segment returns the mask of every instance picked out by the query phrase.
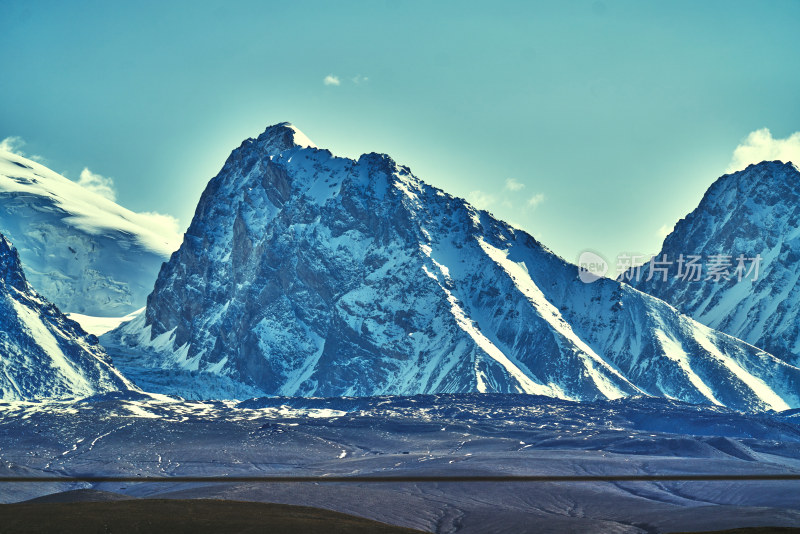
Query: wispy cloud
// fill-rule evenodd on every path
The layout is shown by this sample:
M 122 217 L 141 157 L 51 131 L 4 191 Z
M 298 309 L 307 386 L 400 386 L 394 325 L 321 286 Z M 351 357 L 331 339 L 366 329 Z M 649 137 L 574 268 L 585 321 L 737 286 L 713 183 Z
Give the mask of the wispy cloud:
M 508 213 L 514 210 L 515 203 L 513 201 L 512 193 L 517 193 L 525 187 L 525 185 L 511 178 L 506 180 L 503 188 L 491 193 L 481 190 L 474 190 L 469 192 L 466 197 L 468 202 L 479 209 L 488 210 L 492 208 L 505 210 Z M 523 205 L 530 209 L 535 209 L 544 202 L 546 198 L 544 193 L 536 193 L 529 197 L 527 201 L 522 201 Z
M 0 150 L 8 152 L 22 156 L 24 156 L 20 149 L 25 143 L 20 136 L 9 136 L 0 141 Z
M 178 219 L 171 215 L 154 212 L 140 212 L 135 214 L 137 223 L 144 227 L 148 228 L 160 235 L 168 236 L 173 235 L 180 236 L 181 232 L 181 228 Z
M 513 178 L 508 178 L 505 182 L 505 189 L 513 192 L 522 190 L 525 186 L 524 184 Z
M 360 74 L 350 77 L 346 76 L 342 77 L 333 74 L 329 74 L 323 78 L 323 84 L 326 86 L 340 86 L 344 83 L 345 84 L 362 85 L 367 83 L 370 79 L 369 77 Z
M 77 183 L 83 187 L 112 201 L 116 201 L 116 191 L 114 187 L 114 183 L 112 178 L 103 176 L 92 172 L 86 166 L 82 171 L 79 179 Z
M 0 141 L 0 150 L 4 151 L 23 157 L 27 158 L 40 163 L 44 163 L 44 158 L 38 155 L 28 155 L 20 149 L 27 143 L 19 136 L 9 136 Z
M 180 246 L 182 230 L 178 219 L 171 215 L 148 211 L 149 212 L 134 212 L 128 216 L 133 222 L 152 231 L 168 240 L 171 246 L 176 249 Z M 113 179 L 109 177 L 105 177 L 84 168 L 77 183 L 83 187 L 116 203 L 116 192 Z
M 527 202 L 527 206 L 535 209 L 545 201 L 545 195 L 542 193 L 536 193 L 529 198 Z
M 467 194 L 467 201 L 479 209 L 488 210 L 497 200 L 495 195 L 479 190 L 473 190 Z
M 180 246 L 182 230 L 178 219 L 173 216 L 156 212 L 148 211 L 146 212 L 134 212 L 128 216 L 133 222 L 152 231 L 168 240 L 171 246 L 176 249 Z M 117 195 L 113 179 L 93 172 L 88 169 L 84 168 L 77 183 L 83 187 L 116 203 Z
M 796 165 L 800 166 L 800 132 L 796 132 L 783 139 L 773 137 L 768 127 L 751 132 L 735 149 L 730 163 L 726 172 L 730 173 L 745 169 L 748 165 L 766 161 L 779 160 L 785 162 L 790 161 Z

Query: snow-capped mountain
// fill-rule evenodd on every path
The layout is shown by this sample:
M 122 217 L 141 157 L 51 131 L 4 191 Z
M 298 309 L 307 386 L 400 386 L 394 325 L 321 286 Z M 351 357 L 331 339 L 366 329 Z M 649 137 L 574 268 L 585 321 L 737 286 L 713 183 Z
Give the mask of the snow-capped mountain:
M 720 177 L 709 189 L 696 209 L 678 223 L 665 240 L 661 251 L 637 274 L 631 273 L 631 284 L 668 302 L 700 322 L 753 344 L 794 365 L 800 364 L 800 221 L 800 172 L 794 164 L 775 161 L 750 165 L 744 170 Z M 687 266 L 692 255 L 703 268 L 699 276 Z M 654 276 L 648 281 L 652 264 Z M 685 262 L 678 265 L 682 254 Z
M 116 370 L 95 337 L 87 335 L 78 324 L 65 317 L 57 308 L 38 294 L 27 282 L 17 252 L 0 233 L 0 397 L 4 400 L 29 400 L 47 398 L 84 397 L 99 393 L 135 389 L 133 385 Z
M 92 316 L 111 317 L 122 316 L 143 307 L 161 265 L 179 245 L 181 237 L 168 230 L 154 225 L 150 218 L 130 211 L 35 162 L 10 152 L 0 151 L 0 230 L 17 246 L 27 275 L 34 287 L 63 310 Z
M 144 314 L 104 337 L 104 343 L 123 351 L 139 350 L 150 367 L 215 374 L 257 388 L 264 393 L 291 396 L 323 396 L 468 392 L 521 392 L 582 401 L 645 394 L 754 410 L 800 406 L 800 370 L 752 346 L 697 323 L 656 298 L 607 278 L 586 285 L 578 277 L 578 270 L 525 233 L 420 180 L 385 155 L 368 153 L 353 161 L 317 148 L 294 127 L 284 122 L 236 148 L 204 193 L 182 246 L 162 268 Z

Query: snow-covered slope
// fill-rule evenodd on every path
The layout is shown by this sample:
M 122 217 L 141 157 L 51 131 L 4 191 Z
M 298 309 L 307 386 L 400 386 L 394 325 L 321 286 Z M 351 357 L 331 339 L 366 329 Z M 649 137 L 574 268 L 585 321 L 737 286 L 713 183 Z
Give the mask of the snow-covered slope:
M 0 151 L 0 230 L 17 246 L 28 277 L 36 289 L 65 311 L 104 317 L 123 316 L 142 307 L 152 286 L 161 264 L 180 243 L 180 236 L 154 224 L 152 218 L 130 211 L 35 162 L 10 152 Z
M 91 316 L 75 313 L 70 313 L 66 316 L 79 323 L 85 331 L 98 337 L 118 327 L 122 324 L 135 319 L 138 315 L 144 311 L 144 307 L 132 313 L 121 317 L 99 317 Z
M 115 370 L 94 336 L 89 336 L 74 322 L 65 317 L 57 308 L 34 291 L 26 281 L 17 252 L 0 233 L 0 397 L 4 400 L 29 400 L 47 398 L 83 397 L 100 393 L 133 389 L 132 384 Z
M 677 223 L 673 231 L 666 239 L 655 261 L 674 261 L 673 265 L 659 264 L 654 266 L 669 267 L 667 282 L 658 270 L 649 282 L 650 263 L 643 267 L 639 283 L 634 276 L 631 283 L 640 289 L 663 299 L 700 322 L 753 344 L 794 365 L 800 364 L 800 224 L 800 172 L 794 164 L 775 161 L 748 166 L 745 170 L 722 176 L 709 189 L 696 209 Z M 697 281 L 683 265 L 686 280 L 678 276 L 678 259 L 682 253 L 685 259 L 694 254 L 706 268 Z M 708 268 L 714 257 L 731 264 L 723 269 L 728 275 L 717 278 Z M 741 280 L 737 270 L 741 255 Z
M 423 182 L 385 155 L 367 154 L 354 161 L 297 141 L 298 131 L 291 125 L 279 124 L 237 148 L 204 193 L 182 246 L 162 268 L 144 314 L 104 337 L 104 344 L 142 351 L 141 360 L 154 367 L 215 374 L 256 387 L 267 394 L 317 396 L 474 392 L 520 392 L 583 400 L 645 394 L 746 409 L 781 409 L 799 405 L 800 370 L 740 341 L 700 325 L 663 302 L 616 281 L 603 279 L 588 285 L 578 280 L 576 267 L 562 260 L 528 235 Z

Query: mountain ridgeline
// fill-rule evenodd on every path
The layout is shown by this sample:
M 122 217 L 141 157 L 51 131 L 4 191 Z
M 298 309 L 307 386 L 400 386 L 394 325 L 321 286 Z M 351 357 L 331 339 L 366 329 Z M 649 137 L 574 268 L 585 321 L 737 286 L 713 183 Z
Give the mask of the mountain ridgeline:
M 52 304 L 39 295 L 27 282 L 17 251 L 4 236 L 0 233 L 0 400 L 35 400 L 47 398 L 75 398 L 121 390 L 135 390 L 134 386 L 115 369 L 95 337 L 87 335 L 78 324 L 67 318 Z
M 218 175 L 209 182 L 181 247 L 162 268 L 143 314 L 102 338 L 111 349 L 133 354 L 156 373 L 181 370 L 247 385 L 264 394 L 292 396 L 365 396 L 387 394 L 518 392 L 578 400 L 609 399 L 635 395 L 651 395 L 747 410 L 779 409 L 800 406 L 800 370 L 757 348 L 692 320 L 666 303 L 615 280 L 602 279 L 587 285 L 578 278 L 578 271 L 527 234 L 416 178 L 408 169 L 382 154 L 364 154 L 357 160 L 338 157 L 314 145 L 293 126 L 283 122 L 235 149 Z M 204 393 L 177 389 L 172 392 L 201 398 Z
M 794 365 L 800 364 L 800 229 L 800 171 L 794 164 L 775 161 L 751 165 L 741 171 L 722 176 L 709 189 L 696 209 L 678 223 L 665 240 L 662 249 L 631 282 L 635 286 L 672 304 L 682 312 L 711 327 L 751 343 Z M 697 275 L 676 261 L 681 257 L 698 257 L 707 268 L 714 257 L 716 272 L 707 269 Z M 668 270 L 650 278 L 651 262 Z

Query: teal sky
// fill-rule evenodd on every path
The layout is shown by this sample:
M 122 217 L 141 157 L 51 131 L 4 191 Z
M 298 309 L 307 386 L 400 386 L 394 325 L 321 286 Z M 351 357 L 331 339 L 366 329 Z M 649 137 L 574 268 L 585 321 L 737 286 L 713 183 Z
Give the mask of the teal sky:
M 275 122 L 292 121 L 318 145 L 348 157 L 371 151 L 386 152 L 427 182 L 464 197 L 529 231 L 565 258 L 575 261 L 580 250 L 593 249 L 613 258 L 619 252 L 656 252 L 665 229 L 696 206 L 706 188 L 728 168 L 735 148 L 753 131 L 768 127 L 775 138 L 785 138 L 800 129 L 800 2 L 643 2 L 582 1 L 566 2 L 302 2 L 146 2 L 0 0 L 0 139 L 15 135 L 25 140 L 24 153 L 42 155 L 48 166 L 76 180 L 84 167 L 114 180 L 118 202 L 132 209 L 172 214 L 187 226 L 202 191 L 233 148 Z

